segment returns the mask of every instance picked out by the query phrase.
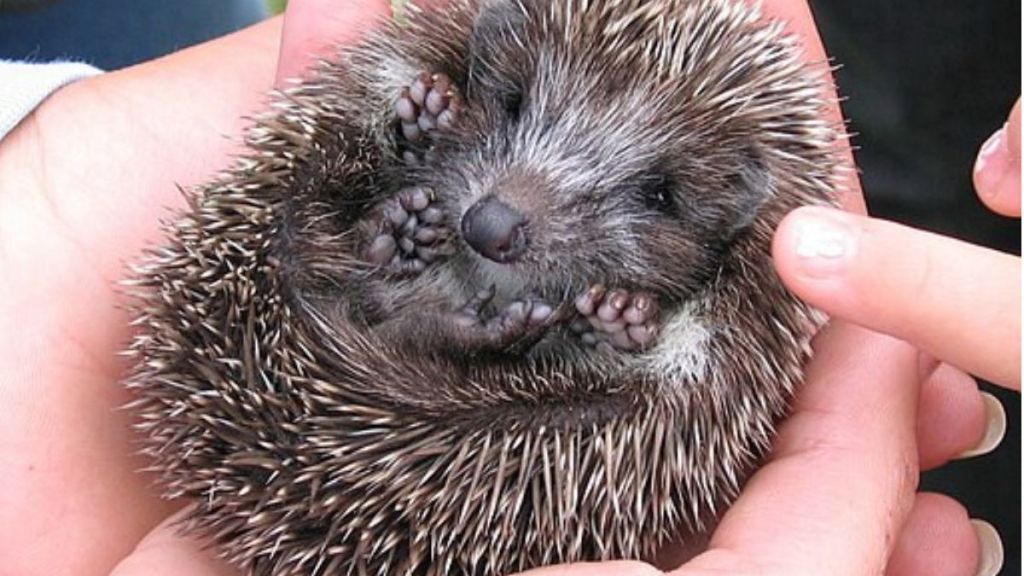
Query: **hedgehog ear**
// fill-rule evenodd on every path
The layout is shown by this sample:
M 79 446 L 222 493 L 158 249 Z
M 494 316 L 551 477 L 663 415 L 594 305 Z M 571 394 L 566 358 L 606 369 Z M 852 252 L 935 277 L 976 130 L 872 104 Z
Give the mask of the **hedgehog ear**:
M 516 0 L 481 0 L 479 10 L 474 24 L 473 37 L 474 44 L 480 42 L 485 43 L 489 40 L 498 39 L 505 39 L 523 29 L 525 22 L 525 16 L 522 5 Z
M 735 200 L 730 202 L 729 211 L 731 215 L 731 232 L 737 233 L 753 224 L 761 208 L 775 193 L 775 184 L 760 153 L 753 148 L 749 148 L 743 154 L 740 162 L 739 169 L 731 179 L 730 183 L 733 193 L 730 197 Z
M 505 47 L 512 41 L 521 36 L 521 32 L 525 29 L 526 18 L 521 5 L 517 0 L 482 0 L 474 24 L 470 40 L 470 47 L 471 57 L 491 61 L 502 56 L 505 51 Z
M 521 45 L 526 26 L 526 16 L 519 0 L 481 0 L 470 38 L 468 60 L 469 80 L 467 90 L 470 94 L 478 89 L 483 92 L 516 93 L 516 80 L 495 74 L 499 70 L 509 70 L 515 68 L 502 64 L 516 52 L 511 47 Z

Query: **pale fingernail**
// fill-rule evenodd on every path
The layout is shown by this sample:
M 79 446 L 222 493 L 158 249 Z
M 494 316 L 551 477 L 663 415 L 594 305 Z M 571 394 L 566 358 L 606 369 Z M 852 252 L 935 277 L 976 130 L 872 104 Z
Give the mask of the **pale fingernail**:
M 805 275 L 813 277 L 824 277 L 835 276 L 843 273 L 854 252 L 855 246 L 854 228 L 848 216 L 837 210 L 813 207 L 803 209 L 795 227 L 797 264 Z
M 1003 567 L 1004 559 L 1004 551 L 1000 537 L 996 529 L 990 523 L 977 519 L 971 519 L 972 524 L 979 542 L 979 557 L 975 576 L 997 576 Z
M 983 392 L 981 394 L 985 408 L 986 422 L 986 428 L 983 436 L 976 446 L 956 456 L 955 459 L 964 459 L 978 456 L 989 453 L 999 446 L 1005 435 L 1007 424 L 1007 419 L 1005 411 L 999 400 L 989 393 Z
M 1005 124 L 989 138 L 982 147 L 978 155 L 974 169 L 975 186 L 983 197 L 992 198 L 998 194 L 999 187 L 1011 164 L 1010 152 L 1007 142 L 1007 132 Z

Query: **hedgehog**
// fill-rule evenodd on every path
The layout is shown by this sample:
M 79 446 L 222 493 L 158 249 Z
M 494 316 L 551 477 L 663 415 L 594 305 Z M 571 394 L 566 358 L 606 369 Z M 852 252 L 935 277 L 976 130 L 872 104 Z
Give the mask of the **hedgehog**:
M 782 217 L 797 206 L 835 202 L 840 129 L 827 118 L 827 67 L 803 63 L 798 41 L 742 1 L 725 0 L 452 0 L 441 11 L 408 7 L 403 19 L 384 23 L 356 46 L 339 48 L 305 80 L 279 92 L 246 135 L 246 150 L 230 168 L 188 196 L 188 207 L 166 225 L 166 240 L 143 255 L 132 276 L 137 332 L 129 352 L 137 362 L 127 381 L 144 449 L 166 497 L 194 501 L 182 529 L 210 540 L 222 556 L 251 575 L 427 574 L 499 575 L 554 563 L 616 559 L 652 560 L 667 542 L 700 543 L 766 453 L 802 376 L 821 316 L 786 291 L 772 270 L 769 239 Z

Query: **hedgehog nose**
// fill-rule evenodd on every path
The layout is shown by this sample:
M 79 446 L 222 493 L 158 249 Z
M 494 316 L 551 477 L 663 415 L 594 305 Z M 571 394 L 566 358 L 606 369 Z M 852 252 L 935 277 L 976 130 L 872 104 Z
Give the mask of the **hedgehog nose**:
M 527 239 L 525 227 L 527 220 L 524 215 L 492 196 L 487 196 L 476 203 L 464 215 L 461 222 L 462 234 L 467 243 L 482 256 L 499 263 L 506 263 L 515 261 L 526 251 Z

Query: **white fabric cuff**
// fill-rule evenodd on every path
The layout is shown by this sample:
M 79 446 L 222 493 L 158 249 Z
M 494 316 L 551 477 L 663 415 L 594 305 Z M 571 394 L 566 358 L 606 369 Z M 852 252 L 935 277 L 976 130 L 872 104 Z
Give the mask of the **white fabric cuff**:
M 42 64 L 29 63 L 0 60 L 0 141 L 51 94 L 61 87 L 77 80 L 101 73 L 99 69 L 86 64 L 73 62 L 57 62 Z

